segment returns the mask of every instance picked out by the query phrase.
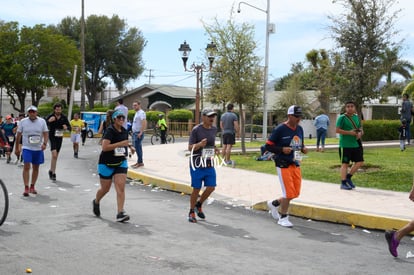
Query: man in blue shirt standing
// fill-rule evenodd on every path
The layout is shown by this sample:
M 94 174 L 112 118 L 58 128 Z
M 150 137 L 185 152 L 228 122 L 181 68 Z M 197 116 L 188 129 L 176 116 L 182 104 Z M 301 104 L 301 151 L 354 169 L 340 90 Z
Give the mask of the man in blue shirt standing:
M 325 143 L 326 136 L 330 121 L 328 116 L 322 112 L 322 113 L 315 118 L 314 125 L 316 127 L 317 135 L 317 152 L 321 151 L 322 152 L 324 151 Z M 321 148 L 320 150 L 320 146 L 321 144 Z

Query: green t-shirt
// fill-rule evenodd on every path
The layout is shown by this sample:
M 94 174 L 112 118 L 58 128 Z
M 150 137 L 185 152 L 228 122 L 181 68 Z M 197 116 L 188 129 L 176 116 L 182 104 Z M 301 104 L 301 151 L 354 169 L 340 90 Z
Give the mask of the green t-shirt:
M 350 120 L 351 119 L 352 119 L 357 127 L 357 128 L 361 128 L 361 124 L 357 114 L 355 114 L 350 117 L 348 115 L 348 119 L 345 114 L 341 114 L 338 118 L 336 122 L 336 127 L 346 131 L 350 131 L 355 129 L 355 128 Z M 340 137 L 339 144 L 341 148 L 355 148 L 359 147 L 359 144 L 355 136 L 349 135 L 342 135 L 341 133 Z

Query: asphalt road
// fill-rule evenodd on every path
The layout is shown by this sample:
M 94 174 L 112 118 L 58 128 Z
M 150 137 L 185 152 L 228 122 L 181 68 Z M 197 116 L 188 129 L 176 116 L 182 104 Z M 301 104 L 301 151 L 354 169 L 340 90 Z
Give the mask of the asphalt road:
M 13 164 L 6 164 L 5 159 L 0 159 L 0 176 L 7 184 L 10 195 L 10 209 L 7 221 L 0 229 L 0 274 L 23 274 L 27 268 L 31 268 L 34 274 L 270 274 L 412 274 L 414 258 L 405 258 L 407 252 L 414 249 L 413 243 L 407 236 L 400 248 L 400 257 L 396 260 L 388 253 L 383 232 L 369 231 L 342 225 L 312 221 L 291 217 L 295 227 L 290 229 L 280 227 L 273 221 L 268 213 L 254 211 L 224 202 L 210 201 L 204 208 L 207 219 L 191 225 L 187 220 L 189 196 L 144 186 L 130 181 L 126 189 L 126 210 L 131 217 L 130 222 L 123 224 L 115 222 L 116 209 L 113 189 L 101 202 L 102 218 L 96 218 L 92 213 L 91 202 L 99 185 L 96 166 L 99 148 L 96 144 L 97 139 L 89 139 L 79 154 L 80 158 L 74 160 L 70 142 L 66 139 L 58 163 L 57 175 L 58 181 L 52 184 L 47 175 L 50 156 L 49 147 L 46 152 L 46 163 L 41 166 L 41 174 L 38 181 L 38 196 L 22 197 L 23 187 L 20 168 Z

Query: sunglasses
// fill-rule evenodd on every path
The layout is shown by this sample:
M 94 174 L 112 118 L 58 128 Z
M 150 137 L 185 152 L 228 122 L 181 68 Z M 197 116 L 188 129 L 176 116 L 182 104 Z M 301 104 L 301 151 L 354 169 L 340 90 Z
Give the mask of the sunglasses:
M 292 115 L 296 118 L 301 118 L 303 116 L 299 115 Z
M 120 120 L 125 120 L 125 117 L 123 116 L 117 116 L 116 118 Z
M 37 111 L 31 110 L 27 111 L 30 113 L 35 113 Z

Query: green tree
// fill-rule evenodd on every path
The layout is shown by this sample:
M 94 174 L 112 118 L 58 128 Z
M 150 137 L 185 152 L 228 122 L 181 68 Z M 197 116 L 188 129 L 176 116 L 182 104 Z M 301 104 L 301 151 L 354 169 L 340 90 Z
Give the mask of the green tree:
M 58 85 L 66 86 L 72 78 L 74 65 L 79 64 L 80 59 L 79 54 L 73 42 L 68 38 L 59 34 L 54 33 L 51 29 L 47 28 L 43 25 L 36 25 L 33 27 L 23 27 L 19 31 L 18 23 L 14 22 L 0 24 L 0 35 L 2 42 L 7 40 L 7 43 L 1 43 L 0 50 L 0 74 L 1 84 L 5 87 L 10 98 L 10 102 L 14 109 L 20 112 L 25 110 L 25 98 L 30 94 L 33 105 L 38 105 L 41 98 L 44 94 L 44 89 Z
M 335 56 L 324 49 L 317 50 L 313 49 L 306 54 L 306 60 L 310 63 L 313 73 L 313 84 L 316 90 L 320 90 L 319 91 L 318 99 L 320 103 L 320 109 L 326 112 L 330 111 L 331 96 L 336 87 L 336 79 L 334 73 L 334 64 Z
M 126 22 L 115 15 L 110 18 L 103 16 L 91 15 L 86 19 L 85 26 L 85 55 L 86 89 L 85 93 L 88 98 L 89 108 L 93 108 L 95 99 L 105 88 L 108 84 L 108 79 L 112 80 L 118 90 L 123 90 L 126 83 L 142 74 L 144 67 L 142 59 L 142 53 L 145 46 L 146 42 L 141 32 L 136 27 L 128 28 Z M 56 29 L 65 35 L 69 36 L 77 42 L 78 46 L 80 45 L 80 20 L 68 17 L 63 19 Z
M 273 108 L 275 112 L 276 117 L 279 122 L 286 118 L 286 113 L 288 108 L 292 105 L 296 105 L 301 106 L 305 118 L 309 118 L 312 117 L 309 103 L 307 98 L 305 94 L 307 92 L 302 90 L 301 81 L 301 77 L 299 73 L 295 73 L 297 74 L 292 75 L 288 81 L 286 90 L 282 92 L 280 98 Z
M 352 98 L 360 107 L 366 99 L 375 98 L 376 94 L 375 90 L 383 73 L 380 57 L 388 48 L 393 48 L 396 43 L 392 41 L 396 32 L 394 29 L 394 23 L 400 10 L 392 11 L 392 7 L 396 0 L 336 0 L 333 2 L 341 4 L 346 12 L 337 17 L 329 16 L 332 22 L 330 29 L 332 36 L 336 42 L 340 52 L 338 56 L 340 57 L 336 73 L 340 75 L 343 81 L 339 81 L 337 89 L 335 89 L 337 99 L 343 102 Z
M 239 25 L 235 23 L 233 16 L 234 11 L 231 11 L 230 18 L 223 24 L 219 22 L 216 18 L 212 24 L 204 24 L 205 29 L 211 39 L 217 46 L 217 51 L 218 59 L 213 69 L 213 73 L 209 74 L 210 86 L 211 88 L 209 92 L 208 98 L 213 99 L 217 102 L 222 102 L 223 106 L 227 103 L 231 102 L 237 104 L 239 108 L 241 145 L 242 153 L 246 153 L 245 142 L 245 118 L 243 106 L 252 102 L 261 97 L 260 85 L 263 81 L 263 72 L 260 67 L 260 58 L 253 53 L 257 50 L 257 44 L 254 40 L 254 26 L 244 23 Z

